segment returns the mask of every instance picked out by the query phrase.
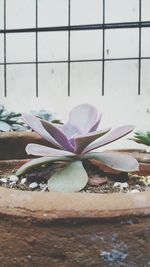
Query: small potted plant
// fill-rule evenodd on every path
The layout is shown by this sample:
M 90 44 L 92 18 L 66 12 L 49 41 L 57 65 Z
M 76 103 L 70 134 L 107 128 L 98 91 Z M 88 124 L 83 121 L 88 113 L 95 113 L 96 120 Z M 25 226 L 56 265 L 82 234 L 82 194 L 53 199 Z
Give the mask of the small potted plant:
M 139 132 L 135 132 L 135 134 L 133 138 L 130 139 L 134 141 L 137 143 L 145 145 L 146 147 L 147 152 L 150 153 L 149 151 L 150 143 L 150 131 L 137 131 Z
M 146 148 L 145 151 L 139 151 L 139 153 L 137 157 L 139 158 L 139 162 L 141 162 L 141 167 L 143 170 L 144 171 L 145 169 L 145 173 L 149 173 L 150 165 L 150 148 L 149 150 L 150 146 L 150 131 L 137 131 L 139 132 L 135 132 L 135 134 L 133 138 L 130 139 L 137 143 L 145 145 Z
M 121 172 L 138 171 L 139 165 L 137 161 L 134 157 L 115 151 L 108 151 L 92 152 L 92 150 L 103 146 L 120 138 L 133 130 L 133 126 L 123 126 L 112 130 L 109 128 L 104 130 L 96 131 L 101 118 L 97 113 L 95 108 L 89 105 L 76 106 L 70 113 L 68 122 L 63 125 L 56 125 L 40 119 L 30 114 L 23 114 L 23 118 L 27 124 L 46 140 L 48 145 L 28 144 L 26 148 L 27 153 L 39 157 L 31 160 L 21 161 L 1 161 L 1 170 L 10 171 L 17 169 L 17 174 L 21 179 L 25 179 L 28 172 L 32 171 L 34 172 L 40 168 L 45 170 L 56 162 L 60 165 L 52 170 L 51 177 L 47 179 L 47 185 L 50 192 L 34 192 L 22 190 L 8 189 L 4 186 L 0 188 L 0 196 L 1 234 L 0 238 L 1 242 L 1 259 L 4 266 L 63 266 L 67 267 L 78 266 L 92 267 L 101 266 L 140 266 L 146 266 L 150 260 L 148 250 L 148 246 L 150 239 L 150 196 L 149 191 L 137 193 L 110 193 L 106 194 L 102 193 L 90 193 L 83 190 L 89 180 L 85 171 L 87 162 L 93 165 L 95 160 L 101 163 L 101 167 L 105 172 Z M 32 174 L 29 178 L 33 180 L 33 173 L 29 173 Z M 82 191 L 73 193 L 71 191 Z M 7 248 L 7 258 L 5 253 Z
M 149 151 L 150 143 L 150 131 L 136 131 L 133 137 L 129 139 L 137 143 L 143 145 L 141 146 L 145 146 L 145 149 L 141 148 L 137 149 L 121 149 L 117 151 L 119 151 L 135 157 L 138 160 L 141 173 L 144 175 L 149 175 L 150 171 L 150 149 Z

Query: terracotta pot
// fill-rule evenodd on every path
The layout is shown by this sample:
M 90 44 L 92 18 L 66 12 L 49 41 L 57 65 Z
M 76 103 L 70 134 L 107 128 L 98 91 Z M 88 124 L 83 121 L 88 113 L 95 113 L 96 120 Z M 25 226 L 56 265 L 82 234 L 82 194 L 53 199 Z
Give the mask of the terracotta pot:
M 36 133 L 34 132 L 3 132 L 5 133 L 0 133 L 0 160 L 9 159 L 20 159 L 30 157 L 26 155 L 25 148 L 28 143 L 36 143 L 46 145 L 48 145 L 48 142 L 46 141 Z
M 0 187 L 0 266 L 13 267 L 35 267 L 76 267 L 125 266 L 149 266 L 150 262 L 150 192 L 138 193 L 134 194 L 130 193 L 126 194 L 121 193 L 107 194 L 71 193 L 62 193 L 28 192 L 4 188 Z M 0 161 L 0 168 L 1 172 L 11 171 L 23 164 L 26 160 L 14 161 Z M 149 175 L 150 173 L 150 165 L 147 163 L 149 167 Z

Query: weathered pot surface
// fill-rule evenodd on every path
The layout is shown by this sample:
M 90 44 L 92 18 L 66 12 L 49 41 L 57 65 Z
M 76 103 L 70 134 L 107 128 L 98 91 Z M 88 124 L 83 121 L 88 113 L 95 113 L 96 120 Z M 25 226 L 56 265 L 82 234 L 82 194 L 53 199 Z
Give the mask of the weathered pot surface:
M 150 265 L 150 192 L 132 194 L 130 193 L 125 194 L 121 193 L 107 194 L 69 193 L 56 193 L 36 192 L 22 191 L 4 188 L 0 187 L 0 253 L 0 266 L 5 267 L 32 267 L 36 266 L 43 267 L 81 267 L 120 266 L 141 267 Z M 23 164 L 26 160 L 3 160 L 6 159 L 15 159 L 26 158 L 25 147 L 29 142 L 33 142 L 42 144 L 46 144 L 41 137 L 34 133 L 30 132 L 14 133 L 0 134 L 0 160 L 0 169 L 11 170 Z M 146 175 L 150 175 L 150 166 L 149 162 L 140 162 L 140 172 Z
M 69 193 L 55 193 L 20 191 L 0 187 L 0 232 L 1 230 L 0 241 L 1 246 L 0 253 L 0 260 L 1 266 L 17 266 L 39 266 L 66 267 L 83 266 L 88 267 L 111 266 L 149 266 L 150 260 L 150 256 L 149 252 L 150 246 L 150 192 L 132 194 L 130 193 L 125 194 L 121 193 L 107 194 Z M 11 170 L 23 164 L 24 160 L 19 161 L 0 161 L 0 169 Z

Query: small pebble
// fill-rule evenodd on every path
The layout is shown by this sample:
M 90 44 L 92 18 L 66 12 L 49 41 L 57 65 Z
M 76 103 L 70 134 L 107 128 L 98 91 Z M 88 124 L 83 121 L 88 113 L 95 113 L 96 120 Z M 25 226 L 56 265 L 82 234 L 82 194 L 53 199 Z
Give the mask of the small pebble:
M 0 182 L 4 183 L 7 183 L 7 179 L 5 178 L 1 178 L 0 181 Z
M 29 187 L 30 189 L 34 189 L 38 187 L 39 186 L 37 182 L 34 182 L 30 184 L 29 183 Z
M 47 185 L 45 184 L 44 184 L 40 183 L 39 185 L 40 189 L 42 189 Z
M 129 192 L 131 193 L 139 193 L 140 191 L 136 189 L 134 189 Z
M 27 180 L 26 178 L 22 178 L 20 182 L 20 184 L 25 184 Z
M 19 179 L 16 175 L 11 175 L 9 178 L 9 182 L 17 183 Z
M 120 184 L 120 182 L 115 182 L 114 185 L 114 187 L 120 187 L 121 182 Z
M 130 185 L 126 182 L 122 183 L 121 182 L 120 188 L 123 189 L 130 187 L 128 186 Z
M 115 182 L 114 185 L 114 187 L 120 187 L 120 189 L 124 189 L 129 187 L 129 184 L 127 182 L 121 183 L 119 182 Z

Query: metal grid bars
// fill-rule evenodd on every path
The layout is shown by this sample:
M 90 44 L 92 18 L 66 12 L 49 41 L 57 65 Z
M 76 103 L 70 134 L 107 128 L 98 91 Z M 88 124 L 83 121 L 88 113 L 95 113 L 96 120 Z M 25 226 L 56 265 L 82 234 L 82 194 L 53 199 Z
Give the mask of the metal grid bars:
M 138 63 L 138 70 L 137 77 L 138 83 L 137 94 L 141 95 L 141 60 L 146 59 L 150 59 L 150 56 L 142 56 L 141 50 L 142 40 L 142 28 L 150 27 L 150 20 L 142 21 L 142 0 L 137 0 L 138 4 L 138 19 L 135 21 L 130 21 L 110 22 L 106 21 L 106 16 L 108 7 L 110 0 L 99 0 L 99 10 L 102 10 L 102 23 L 79 24 L 73 25 L 71 21 L 72 0 L 62 1 L 66 4 L 67 12 L 67 25 L 47 25 L 43 26 L 39 25 L 39 13 L 40 9 L 39 4 L 39 0 L 35 0 L 34 7 L 35 7 L 33 19 L 35 21 L 32 27 L 10 27 L 10 25 L 7 25 L 8 16 L 7 11 L 7 4 L 8 0 L 1 0 L 1 9 L 3 1 L 3 13 L 4 15 L 3 26 L 0 25 L 0 37 L 3 37 L 3 61 L 0 57 L 0 66 L 3 66 L 4 74 L 4 95 L 6 98 L 8 94 L 7 89 L 7 66 L 12 65 L 16 65 L 33 64 L 35 67 L 36 82 L 35 83 L 35 94 L 37 98 L 39 95 L 39 65 L 42 64 L 60 63 L 64 63 L 68 65 L 68 76 L 68 90 L 66 93 L 69 97 L 71 94 L 71 64 L 79 62 L 102 62 L 102 67 L 100 71 L 99 70 L 99 75 L 101 75 L 101 84 L 99 84 L 99 90 L 101 95 L 105 95 L 105 66 L 106 62 L 113 61 L 123 61 L 127 60 L 129 61 L 136 60 Z M 124 56 L 106 57 L 106 34 L 110 31 L 119 30 L 123 30 L 126 29 L 138 29 L 138 56 Z M 71 57 L 71 46 L 73 42 L 72 37 L 72 32 L 79 32 L 83 34 L 87 31 L 96 31 L 98 30 L 101 34 L 102 41 L 101 50 L 101 57 L 91 58 L 79 58 L 75 59 Z M 67 39 L 65 39 L 67 42 L 67 59 L 63 59 L 59 58 L 50 60 L 46 59 L 41 60 L 39 56 L 39 52 L 41 48 L 39 45 L 39 34 L 44 32 L 51 33 L 57 33 L 59 34 L 63 32 L 67 32 Z M 35 52 L 35 60 L 27 60 L 23 61 L 18 59 L 17 61 L 13 60 L 9 60 L 7 48 L 7 38 L 10 34 L 15 36 L 16 38 L 21 34 L 25 34 L 27 33 L 33 34 L 35 38 L 35 44 L 34 48 Z M 94 6 L 95 1 L 91 0 Z M 58 2 L 58 6 L 60 2 L 57 0 L 54 2 Z M 29 9 L 32 9 L 32 6 L 29 6 Z M 23 38 L 27 38 L 25 36 L 21 35 Z M 61 42 L 59 48 L 61 51 Z M 77 41 L 80 42 L 80 39 Z M 115 0 L 111 0 L 112 2 Z M 19 44 L 18 47 L 19 50 Z

